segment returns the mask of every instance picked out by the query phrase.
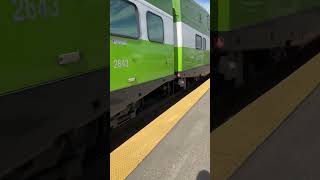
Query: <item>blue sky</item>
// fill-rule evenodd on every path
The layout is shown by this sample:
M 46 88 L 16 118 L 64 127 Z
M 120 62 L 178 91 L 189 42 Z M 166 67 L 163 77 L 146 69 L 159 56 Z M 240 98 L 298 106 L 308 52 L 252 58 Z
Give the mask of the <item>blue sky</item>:
M 210 14 L 210 0 L 195 0 L 195 1 L 205 8 Z

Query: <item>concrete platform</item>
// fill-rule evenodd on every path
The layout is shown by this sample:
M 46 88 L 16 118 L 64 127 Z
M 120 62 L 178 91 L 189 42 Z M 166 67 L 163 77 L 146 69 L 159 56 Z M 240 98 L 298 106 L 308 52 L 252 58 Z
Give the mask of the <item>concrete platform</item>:
M 224 180 L 229 179 L 236 180 L 277 179 L 281 180 L 302 179 L 320 179 L 320 175 L 317 164 L 320 162 L 320 157 L 318 154 L 320 150 L 320 91 L 319 87 L 320 81 L 320 53 L 276 86 L 239 112 L 228 121 L 211 133 L 210 143 L 211 147 L 211 179 L 216 180 Z
M 205 179 L 209 179 L 210 155 L 210 96 L 209 92 L 210 88 L 210 79 L 209 79 L 179 101 L 122 144 L 110 153 L 110 180 L 131 179 L 147 180 L 154 179 Z
M 200 100 L 178 123 L 157 146 L 128 177 L 127 180 L 180 180 L 184 179 L 199 180 L 209 180 L 210 178 L 209 171 L 210 173 L 210 92 L 208 91 Z
M 320 172 L 319 170 L 320 158 L 320 86 L 319 85 L 312 94 L 307 98 L 303 102 L 285 121 L 246 161 L 230 179 L 233 180 L 249 180 L 253 179 L 266 180 L 291 180 L 295 179 L 308 180 L 313 180 L 320 179 Z

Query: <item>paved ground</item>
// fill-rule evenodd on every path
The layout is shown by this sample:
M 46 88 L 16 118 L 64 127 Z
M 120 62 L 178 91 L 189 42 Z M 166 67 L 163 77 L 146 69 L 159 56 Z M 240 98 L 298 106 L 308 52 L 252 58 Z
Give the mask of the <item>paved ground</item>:
M 233 180 L 311 180 L 316 180 L 320 179 L 320 173 L 319 169 L 320 159 L 320 86 L 305 100 L 271 136 L 255 151 L 230 179 Z
M 210 178 L 209 171 L 210 173 L 210 92 L 208 91 L 193 108 L 189 111 L 171 131 L 128 177 L 127 180 L 185 180 L 209 180 Z

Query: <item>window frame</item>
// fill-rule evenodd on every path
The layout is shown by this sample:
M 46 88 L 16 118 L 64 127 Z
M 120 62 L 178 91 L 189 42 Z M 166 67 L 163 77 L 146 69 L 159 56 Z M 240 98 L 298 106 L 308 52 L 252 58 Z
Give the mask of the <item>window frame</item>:
M 206 38 L 204 36 L 202 39 L 202 47 L 203 45 L 202 49 L 204 50 L 208 49 L 206 47 Z
M 151 42 L 155 43 L 164 44 L 165 42 L 165 36 L 164 38 L 165 34 L 164 30 L 165 32 L 164 22 L 162 17 L 150 11 L 147 11 L 146 14 L 146 24 L 148 40 Z M 148 15 L 151 15 L 149 14 L 156 16 L 160 18 L 162 22 L 162 31 L 163 29 L 162 34 L 162 38 L 163 36 L 162 41 L 163 42 L 155 41 L 151 40 L 149 35 L 148 20 Z
M 197 34 L 195 34 L 195 48 L 199 50 L 202 50 L 202 36 L 201 36 Z M 201 47 L 199 49 L 197 46 L 197 37 L 200 37 L 201 41 L 200 45 L 201 43 Z
M 140 25 L 141 27 L 140 16 L 139 11 L 135 3 L 132 2 L 127 0 L 120 0 L 118 1 L 122 1 L 131 5 L 133 5 L 133 6 L 135 10 L 136 16 L 137 28 L 138 32 L 137 30 L 138 34 L 137 37 L 130 36 L 121 34 L 113 33 L 110 32 L 111 35 L 114 36 L 127 38 L 132 39 L 140 39 L 141 37 L 141 30 Z M 111 22 L 110 25 L 111 27 Z

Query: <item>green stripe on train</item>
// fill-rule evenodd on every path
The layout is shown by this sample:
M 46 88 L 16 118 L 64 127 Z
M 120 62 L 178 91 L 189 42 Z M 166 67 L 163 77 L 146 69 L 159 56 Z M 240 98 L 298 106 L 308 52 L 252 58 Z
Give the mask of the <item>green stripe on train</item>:
M 107 65 L 107 60 L 103 61 L 105 58 L 105 46 L 103 37 L 106 37 L 105 25 L 106 9 L 106 2 L 94 0 L 87 1 L 71 0 L 56 0 L 46 1 L 47 15 L 41 14 L 37 10 L 34 17 L 29 16 L 25 11 L 24 1 L 20 0 L 12 1 L 7 0 L 0 2 L 0 27 L 1 51 L 0 74 L 0 95 L 36 86 L 68 77 L 81 74 L 98 69 L 104 69 Z M 58 65 L 58 56 L 62 54 L 77 51 L 78 49 L 82 55 L 79 63 L 64 65 Z M 41 6 L 39 0 L 33 2 L 37 8 Z M 58 2 L 57 10 L 55 7 L 54 2 Z
M 174 19 L 176 23 L 177 22 L 182 22 L 188 25 L 204 34 L 208 35 L 209 37 L 210 33 L 210 16 L 208 12 L 193 0 L 173 0 L 173 7 L 175 15 Z
M 218 18 L 214 18 L 210 21 L 217 20 L 218 22 L 218 27 L 213 27 L 214 30 L 223 31 L 229 31 L 234 30 L 245 27 L 254 25 L 283 16 L 285 16 L 308 10 L 313 8 L 320 7 L 320 1 L 316 0 L 266 0 L 218 0 Z
M 180 72 L 188 70 L 201 66 L 205 65 L 210 64 L 210 52 L 209 50 L 203 51 L 205 50 L 200 50 L 192 48 L 182 47 L 175 47 L 175 52 L 178 52 L 179 55 L 177 60 L 175 62 L 175 72 Z
M 110 52 L 110 83 L 110 91 L 112 91 L 128 87 L 146 82 L 168 76 L 174 74 L 174 45 L 169 45 L 149 42 L 149 41 L 129 39 L 127 38 L 122 38 L 114 36 L 111 36 L 110 47 L 111 47 Z M 113 41 L 120 41 L 117 43 L 113 43 Z

